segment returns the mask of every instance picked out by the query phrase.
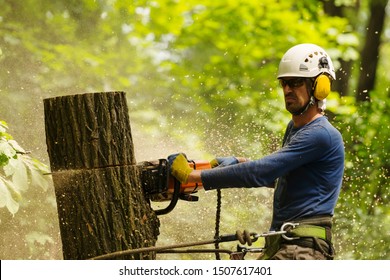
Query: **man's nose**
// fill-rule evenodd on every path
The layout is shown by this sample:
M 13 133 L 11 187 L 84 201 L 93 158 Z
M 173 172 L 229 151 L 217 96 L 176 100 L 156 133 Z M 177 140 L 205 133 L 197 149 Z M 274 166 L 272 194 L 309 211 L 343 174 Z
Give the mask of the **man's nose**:
M 285 96 L 290 94 L 294 91 L 293 90 L 290 86 L 286 85 L 287 86 L 283 87 L 283 91 Z

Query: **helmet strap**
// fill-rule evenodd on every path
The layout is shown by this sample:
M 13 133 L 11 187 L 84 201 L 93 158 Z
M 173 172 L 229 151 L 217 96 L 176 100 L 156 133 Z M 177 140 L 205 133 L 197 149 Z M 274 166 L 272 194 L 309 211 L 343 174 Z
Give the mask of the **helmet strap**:
M 295 116 L 299 115 L 303 115 L 309 108 L 309 107 L 314 105 L 315 103 L 315 98 L 311 95 L 309 100 L 301 109 L 296 112 L 292 113 Z

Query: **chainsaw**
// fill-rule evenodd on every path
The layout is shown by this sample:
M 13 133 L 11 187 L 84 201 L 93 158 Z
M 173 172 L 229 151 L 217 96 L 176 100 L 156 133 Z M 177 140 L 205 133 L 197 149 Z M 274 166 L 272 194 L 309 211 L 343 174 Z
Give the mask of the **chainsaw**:
M 167 214 L 173 210 L 179 200 L 192 201 L 198 201 L 198 197 L 194 195 L 198 190 L 203 189 L 202 183 L 192 183 L 182 184 L 170 174 L 168 159 L 161 159 L 154 161 L 145 161 L 137 164 L 139 168 L 142 187 L 144 191 L 145 195 L 148 200 L 156 202 L 169 201 L 168 207 L 161 209 L 155 211 L 157 215 Z M 201 160 L 188 160 L 189 166 L 195 170 L 210 169 L 211 166 L 209 161 Z

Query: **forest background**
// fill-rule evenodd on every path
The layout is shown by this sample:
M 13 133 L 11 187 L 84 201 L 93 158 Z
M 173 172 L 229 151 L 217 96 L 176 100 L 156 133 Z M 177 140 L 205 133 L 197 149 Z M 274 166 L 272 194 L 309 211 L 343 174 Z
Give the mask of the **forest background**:
M 165 158 L 172 153 L 185 152 L 189 158 L 210 160 L 216 156 L 238 155 L 254 159 L 262 157 L 280 147 L 282 134 L 290 117 L 284 108 L 282 91 L 276 78 L 278 64 L 284 52 L 295 44 L 309 42 L 321 45 L 331 56 L 337 71 L 337 80 L 328 101 L 327 116 L 343 135 L 346 152 L 345 177 L 335 216 L 334 239 L 338 259 L 390 259 L 389 153 L 390 37 L 389 6 L 387 0 L 272 1 L 228 0 L 199 1 L 129 0 L 0 0 L 0 259 L 62 259 L 61 244 L 54 192 L 49 173 L 49 166 L 45 140 L 43 105 L 44 98 L 89 92 L 126 91 L 137 161 Z M 196 203 L 182 202 L 168 215 L 162 216 L 158 246 L 214 238 L 216 192 L 199 192 L 200 201 Z M 237 229 L 261 232 L 268 230 L 271 216 L 272 191 L 264 188 L 223 190 L 221 233 L 234 233 Z M 180 254 L 167 256 L 159 255 L 157 259 L 212 259 L 213 255 Z

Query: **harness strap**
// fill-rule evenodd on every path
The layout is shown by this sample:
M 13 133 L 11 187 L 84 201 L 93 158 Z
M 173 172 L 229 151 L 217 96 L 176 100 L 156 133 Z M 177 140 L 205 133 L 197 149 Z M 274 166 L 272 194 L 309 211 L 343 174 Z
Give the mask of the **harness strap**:
M 325 255 L 329 259 L 333 259 L 334 251 L 332 243 L 332 235 L 331 231 L 332 225 L 332 217 L 328 216 L 315 216 L 317 217 L 312 217 L 284 223 L 281 228 L 284 233 L 280 235 L 271 235 L 265 237 L 266 243 L 264 252 L 258 259 L 271 259 L 277 252 L 280 248 L 280 244 L 296 244 L 302 246 L 315 248 Z
M 330 241 L 331 237 L 329 236 L 328 236 L 326 228 L 324 227 L 312 225 L 299 225 L 294 228 L 288 231 L 288 236 L 295 237 L 314 237 L 329 241 Z
M 332 237 L 330 228 L 328 227 L 319 226 L 306 224 L 301 224 L 289 229 L 287 234 L 282 236 L 286 240 L 282 240 L 282 243 L 288 243 L 306 247 L 311 247 L 316 249 L 320 251 L 326 258 L 330 259 L 334 259 L 334 249 L 331 241 Z

